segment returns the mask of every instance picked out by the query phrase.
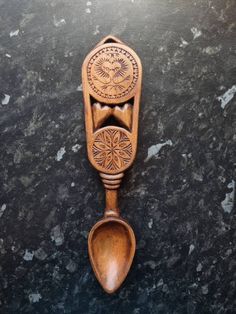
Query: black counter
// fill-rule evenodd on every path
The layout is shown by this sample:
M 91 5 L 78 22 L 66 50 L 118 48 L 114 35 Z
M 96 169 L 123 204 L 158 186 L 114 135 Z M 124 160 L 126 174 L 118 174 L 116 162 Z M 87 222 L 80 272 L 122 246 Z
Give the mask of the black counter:
M 236 144 L 236 2 L 232 0 L 145 0 L 119 1 L 0 0 L 0 171 L 1 175 L 0 234 L 0 313 L 76 313 L 103 314 L 120 313 L 129 314 L 236 313 L 236 214 L 234 204 L 235 184 Z M 120 193 L 120 206 L 123 217 L 128 220 L 135 232 L 137 240 L 137 251 L 131 271 L 121 289 L 111 296 L 104 293 L 92 272 L 87 253 L 87 235 L 94 223 L 102 217 L 104 205 L 104 191 L 97 172 L 91 167 L 87 158 L 81 82 L 81 66 L 86 54 L 107 34 L 115 35 L 136 51 L 143 64 L 143 82 L 140 118 L 138 154 L 133 167 L 126 175 Z

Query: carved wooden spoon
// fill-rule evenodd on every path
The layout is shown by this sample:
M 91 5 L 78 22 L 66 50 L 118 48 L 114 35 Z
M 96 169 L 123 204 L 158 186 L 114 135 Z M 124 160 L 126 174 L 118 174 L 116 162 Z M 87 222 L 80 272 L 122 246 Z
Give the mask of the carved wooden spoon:
M 104 218 L 95 224 L 90 232 L 88 242 L 89 256 L 95 275 L 106 292 L 112 293 L 118 289 L 126 277 L 132 263 L 136 246 L 134 232 L 127 222 L 119 217 L 117 194 L 125 170 L 130 167 L 134 160 L 137 148 L 137 140 L 139 105 L 140 100 L 142 71 L 141 63 L 135 52 L 115 37 L 107 36 L 87 55 L 82 67 L 83 90 L 85 107 L 85 117 L 88 157 L 91 163 L 99 172 L 106 191 L 106 205 Z
M 119 210 L 114 204 L 117 198 L 117 190 L 106 190 L 106 208 L 104 218 L 95 224 L 90 232 L 88 242 L 89 254 L 91 263 L 96 276 L 98 280 L 106 292 L 111 293 L 117 290 L 124 280 L 127 275 L 133 260 L 136 244 L 134 233 L 129 224 L 119 217 Z

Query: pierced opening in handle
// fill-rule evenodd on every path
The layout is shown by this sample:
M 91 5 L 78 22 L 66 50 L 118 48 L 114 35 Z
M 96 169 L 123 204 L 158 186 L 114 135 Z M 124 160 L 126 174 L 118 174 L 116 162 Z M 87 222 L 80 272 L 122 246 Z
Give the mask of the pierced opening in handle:
M 126 102 L 119 104 L 113 105 L 115 104 L 109 104 L 103 103 L 96 101 L 96 99 L 91 96 L 90 95 L 90 100 L 92 112 L 93 122 L 94 131 L 98 130 L 100 128 L 107 126 L 118 126 L 123 128 L 131 132 L 132 130 L 132 119 L 134 107 L 134 99 L 133 97 Z
M 123 42 L 114 36 L 113 35 L 109 35 L 107 36 L 96 45 L 97 46 L 98 46 L 108 43 L 119 43 L 123 44 Z

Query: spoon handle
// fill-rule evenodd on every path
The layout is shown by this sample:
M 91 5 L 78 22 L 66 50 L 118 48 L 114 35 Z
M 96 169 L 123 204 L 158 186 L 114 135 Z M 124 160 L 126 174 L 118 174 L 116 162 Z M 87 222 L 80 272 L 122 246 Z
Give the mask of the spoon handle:
M 88 157 L 92 165 L 99 171 L 106 193 L 106 200 L 105 217 L 112 216 L 119 217 L 118 196 L 118 191 L 125 170 L 129 168 L 133 162 L 136 154 L 137 146 L 138 122 L 139 106 L 141 90 L 142 66 L 139 58 L 135 52 L 118 39 L 112 36 L 107 36 L 88 54 L 84 61 L 82 68 L 82 78 L 85 112 L 85 119 Z
M 120 211 L 118 205 L 118 189 L 119 189 L 122 178 L 124 176 L 124 172 L 116 175 L 112 175 L 101 173 L 100 172 L 100 176 L 104 185 L 106 196 L 106 204 L 104 216 L 106 217 L 110 216 L 114 216 L 119 217 L 120 213 Z

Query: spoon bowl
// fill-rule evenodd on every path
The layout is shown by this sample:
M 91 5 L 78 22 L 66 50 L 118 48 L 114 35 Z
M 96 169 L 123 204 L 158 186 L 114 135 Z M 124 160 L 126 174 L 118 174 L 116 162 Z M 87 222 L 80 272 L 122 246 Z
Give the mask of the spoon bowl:
M 103 288 L 108 293 L 113 293 L 118 289 L 126 277 L 132 263 L 136 247 L 136 243 L 134 233 L 132 229 L 128 223 L 122 219 L 117 217 L 105 217 L 94 225 L 89 234 L 88 243 L 89 255 L 92 266 L 96 276 Z

